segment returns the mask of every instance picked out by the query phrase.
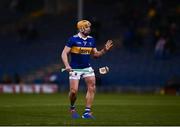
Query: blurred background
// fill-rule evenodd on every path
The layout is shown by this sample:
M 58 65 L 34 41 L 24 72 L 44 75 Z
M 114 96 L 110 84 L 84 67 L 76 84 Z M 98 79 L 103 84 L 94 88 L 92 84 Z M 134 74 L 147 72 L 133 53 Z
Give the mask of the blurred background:
M 63 65 L 60 55 L 69 37 L 77 33 L 76 26 L 76 22 L 81 19 L 86 19 L 92 22 L 92 31 L 91 35 L 96 38 L 97 48 L 101 49 L 109 38 L 114 41 L 114 48 L 103 57 L 92 61 L 93 68 L 97 71 L 99 67 L 108 66 L 111 71 L 105 75 L 96 74 L 97 82 L 97 90 L 104 92 L 131 92 L 142 93 L 146 92 L 179 95 L 180 91 L 180 32 L 179 28 L 180 24 L 180 4 L 179 0 L 92 0 L 8 0 L 1 0 L 0 3 L 0 93 L 37 92 L 58 92 L 67 91 L 69 87 L 68 82 L 68 74 L 59 72 Z M 80 90 L 84 90 L 85 85 L 80 85 Z

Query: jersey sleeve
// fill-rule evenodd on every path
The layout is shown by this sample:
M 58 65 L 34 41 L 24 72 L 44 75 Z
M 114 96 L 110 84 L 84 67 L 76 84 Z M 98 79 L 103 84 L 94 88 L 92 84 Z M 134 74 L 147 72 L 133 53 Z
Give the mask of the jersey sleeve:
M 74 42 L 72 37 L 70 38 L 69 38 L 66 44 L 66 46 L 71 48 L 73 46 Z

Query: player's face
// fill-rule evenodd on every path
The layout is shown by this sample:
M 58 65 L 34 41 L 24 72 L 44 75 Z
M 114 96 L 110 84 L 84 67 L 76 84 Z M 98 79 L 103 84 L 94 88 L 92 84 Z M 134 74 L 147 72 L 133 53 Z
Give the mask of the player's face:
M 82 33 L 86 36 L 90 34 L 91 30 L 90 26 L 86 26 L 88 27 L 85 27 L 83 32 Z

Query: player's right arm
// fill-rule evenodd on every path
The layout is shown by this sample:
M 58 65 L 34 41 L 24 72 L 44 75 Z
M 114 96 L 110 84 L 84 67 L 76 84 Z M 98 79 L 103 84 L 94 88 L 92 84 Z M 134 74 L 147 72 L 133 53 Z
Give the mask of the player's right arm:
M 65 66 L 65 68 L 67 71 L 71 71 L 72 69 L 69 63 L 68 59 L 68 55 L 70 52 L 71 48 L 67 46 L 65 46 L 62 52 L 61 57 L 63 62 Z

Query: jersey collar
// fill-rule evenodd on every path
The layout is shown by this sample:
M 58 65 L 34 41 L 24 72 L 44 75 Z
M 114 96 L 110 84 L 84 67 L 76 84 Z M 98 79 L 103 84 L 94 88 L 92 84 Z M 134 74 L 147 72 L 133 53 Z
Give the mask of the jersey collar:
M 78 35 L 81 39 L 86 40 L 87 40 L 88 37 L 82 37 L 81 33 L 78 33 Z

